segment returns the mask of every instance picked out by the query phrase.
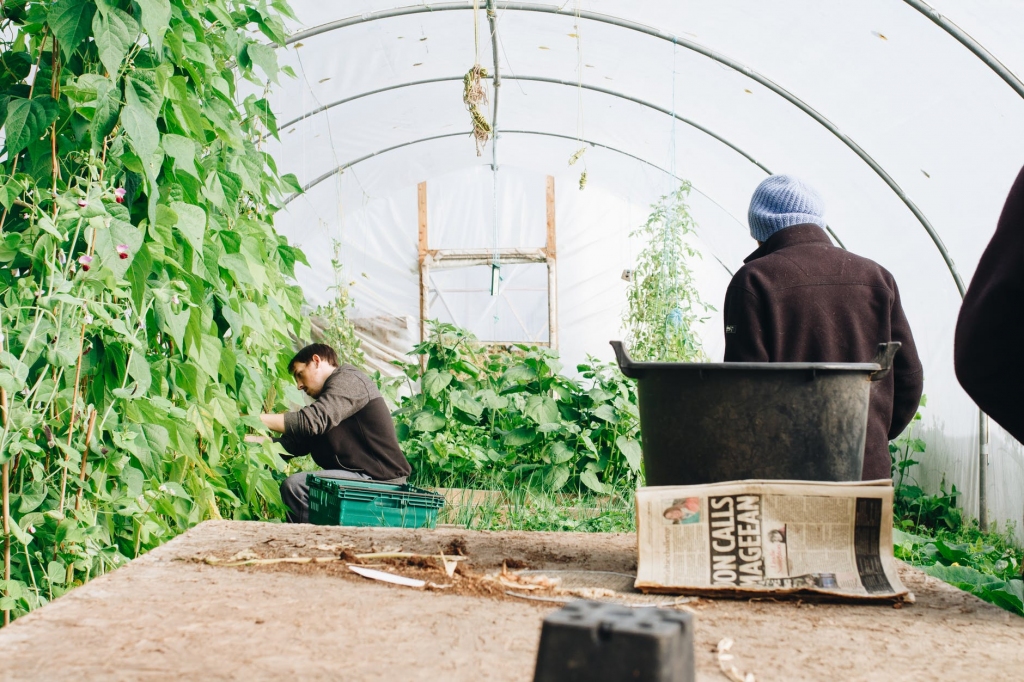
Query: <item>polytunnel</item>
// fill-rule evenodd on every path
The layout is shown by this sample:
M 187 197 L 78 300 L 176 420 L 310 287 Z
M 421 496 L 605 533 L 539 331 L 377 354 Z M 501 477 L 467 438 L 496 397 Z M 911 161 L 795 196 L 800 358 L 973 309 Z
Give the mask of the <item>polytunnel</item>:
M 292 0 L 296 16 L 278 59 L 296 72 L 269 95 L 281 134 L 266 147 L 283 173 L 295 173 L 302 188 L 275 218 L 279 231 L 305 250 L 311 265 L 297 274 L 310 303 L 331 299 L 336 256 L 353 297 L 355 322 L 369 354 L 383 366 L 418 342 L 425 317 L 453 321 L 485 339 L 557 345 L 568 368 L 589 354 L 611 360 L 610 339 L 619 338 L 628 283 L 622 279 L 641 247 L 629 234 L 646 219 L 651 205 L 687 179 L 701 259 L 694 264 L 701 297 L 719 308 L 730 276 L 755 247 L 746 226 L 746 210 L 752 191 L 769 173 L 794 173 L 814 185 L 826 199 L 828 224 L 837 243 L 884 266 L 894 274 L 924 362 L 927 405 L 921 430 L 928 446 L 918 478 L 927 489 L 955 483 L 967 512 L 1018 527 L 1024 515 L 1024 449 L 983 417 L 958 385 L 953 372 L 953 334 L 962 294 L 993 231 L 1009 187 L 1024 160 L 1024 46 L 1014 29 L 1024 24 L 1024 6 L 997 0 L 867 0 L 851 5 L 804 0 L 687 2 L 594 0 L 556 4 L 512 2 L 401 3 L 378 0 L 335 2 Z M 486 113 L 495 135 L 478 153 L 463 96 L 463 77 L 476 63 L 488 70 Z M 704 344 L 714 360 L 722 357 L 721 312 L 700 329 Z

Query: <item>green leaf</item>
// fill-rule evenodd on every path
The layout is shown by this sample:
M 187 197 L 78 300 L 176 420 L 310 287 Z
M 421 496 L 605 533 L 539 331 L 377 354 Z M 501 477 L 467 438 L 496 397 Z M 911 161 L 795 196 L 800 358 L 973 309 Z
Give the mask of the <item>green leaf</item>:
M 141 24 L 150 37 L 157 56 L 162 55 L 163 36 L 169 27 L 171 16 L 171 9 L 169 0 L 136 0 L 142 10 Z
M 477 398 L 486 408 L 494 410 L 502 410 L 507 408 L 509 401 L 507 397 L 497 395 L 493 390 L 487 389 L 478 394 Z
M 155 73 L 150 70 L 138 70 L 134 72 L 134 77 L 125 78 L 125 95 L 128 106 L 140 107 L 150 114 L 155 120 L 160 114 L 163 101 L 163 96 L 152 83 L 147 82 L 147 78 L 155 80 Z
M 26 99 L 19 99 L 11 100 L 8 104 L 5 126 L 7 151 L 9 155 L 17 154 L 31 143 L 41 138 L 52 122 L 56 119 L 59 109 L 58 103 L 49 96 L 43 95 L 30 100 Z
M 190 349 L 190 356 L 198 367 L 202 370 L 212 379 L 216 380 L 219 375 L 219 369 L 221 357 L 221 344 L 218 338 L 202 333 L 198 347 L 194 343 Z
M 202 253 L 203 237 L 206 229 L 207 221 L 206 212 L 200 207 L 180 202 L 173 202 L 170 207 L 177 215 L 178 219 L 175 226 L 186 238 L 196 252 Z
M 267 76 L 270 81 L 276 83 L 279 69 L 276 53 L 274 49 L 267 45 L 253 42 L 249 44 L 246 49 L 249 57 L 253 63 L 261 68 Z
M 580 475 L 580 480 L 586 487 L 595 492 L 606 494 L 613 492 L 613 487 L 599 481 L 596 474 L 592 471 L 587 470 Z
M 95 14 L 92 24 L 94 38 L 99 54 L 100 60 L 110 75 L 115 76 L 119 74 L 122 63 L 130 48 L 135 42 L 139 34 L 139 26 L 132 17 L 123 11 L 107 4 L 109 0 L 98 0 L 97 5 L 99 12 Z
M 96 8 L 92 3 L 84 0 L 59 0 L 50 8 L 47 18 L 47 22 L 58 41 L 65 58 L 68 59 L 76 51 L 78 47 L 90 34 Z
M 27 484 L 22 492 L 18 510 L 22 515 L 36 510 L 42 504 L 46 497 L 47 493 L 47 486 L 41 481 L 34 481 Z
M 557 405 L 554 400 L 547 396 L 531 395 L 527 400 L 524 410 L 524 414 L 529 418 L 541 425 L 550 424 L 556 424 L 560 422 L 560 416 Z
M 468 392 L 455 390 L 457 391 L 452 391 L 450 398 L 453 406 L 458 409 L 475 418 L 479 418 L 483 412 L 483 405 L 475 399 Z
M 26 516 L 21 519 L 20 523 L 10 523 L 10 530 L 15 537 L 21 544 L 27 546 L 33 541 L 33 535 L 31 534 L 23 527 L 19 524 L 25 523 L 29 517 Z
M 56 561 L 50 561 L 47 566 L 46 574 L 49 582 L 54 585 L 62 585 L 66 579 L 66 569 L 63 563 Z
M 625 436 L 619 436 L 615 442 L 620 452 L 624 455 L 630 468 L 634 472 L 639 472 L 641 467 L 642 453 L 640 444 L 635 440 L 630 439 Z
M 610 423 L 617 423 L 619 419 L 614 408 L 610 405 L 606 404 L 601 404 L 593 412 L 594 417 Z
M 536 439 L 537 435 L 536 431 L 530 427 L 519 427 L 507 433 L 503 439 L 505 444 L 511 447 L 519 447 L 530 444 Z
M 450 372 L 431 369 L 423 376 L 422 383 L 423 389 L 427 394 L 435 397 L 439 395 L 443 389 L 449 385 L 453 379 L 453 375 Z
M 561 464 L 570 461 L 576 454 L 570 447 L 563 442 L 557 441 L 550 446 L 549 455 L 553 464 Z
M 508 369 L 505 373 L 502 378 L 503 383 L 520 384 L 525 384 L 537 380 L 537 373 L 533 368 L 525 364 L 518 364 Z
M 92 140 L 92 148 L 97 151 L 101 149 L 104 138 L 112 132 L 116 125 L 120 115 L 121 109 L 120 93 L 115 84 L 108 79 L 103 78 L 97 81 L 96 92 L 96 104 L 92 120 L 90 124 L 90 133 Z
M 152 157 L 158 150 L 160 141 L 158 128 L 154 117 L 137 101 L 134 105 L 130 102 L 121 112 L 120 120 L 134 147 L 139 156 L 144 159 Z
M 136 381 L 136 388 L 133 394 L 137 397 L 142 397 L 149 389 L 152 382 L 151 368 L 143 353 L 139 352 L 133 352 L 129 361 L 127 370 L 130 377 Z
M 569 467 L 564 465 L 551 468 L 544 477 L 544 486 L 553 492 L 561 490 L 569 479 L 571 473 Z
M 196 153 L 196 143 L 190 138 L 173 134 L 164 134 L 161 140 L 161 146 L 174 161 L 174 168 L 190 175 L 198 179 L 195 163 Z
M 412 430 L 420 432 L 435 432 L 444 428 L 447 422 L 444 418 L 435 412 L 429 411 L 421 411 L 414 416 L 410 425 Z
M 143 230 L 127 222 L 115 218 L 111 220 L 109 228 L 98 230 L 96 236 L 96 252 L 101 264 L 110 269 L 119 280 L 124 278 L 130 266 L 135 255 L 142 245 L 144 238 Z M 120 245 L 127 246 L 126 257 L 122 258 L 116 248 Z

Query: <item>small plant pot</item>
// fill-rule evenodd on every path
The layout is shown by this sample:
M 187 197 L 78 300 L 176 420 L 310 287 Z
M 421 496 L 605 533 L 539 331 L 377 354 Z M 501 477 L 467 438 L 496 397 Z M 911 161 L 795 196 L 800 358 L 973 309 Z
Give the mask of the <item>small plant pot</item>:
M 695 485 L 746 479 L 861 481 L 871 384 L 887 375 L 900 343 L 881 344 L 873 363 L 692 363 L 634 362 L 620 341 L 611 341 L 622 374 L 637 380 L 644 466 L 648 486 Z

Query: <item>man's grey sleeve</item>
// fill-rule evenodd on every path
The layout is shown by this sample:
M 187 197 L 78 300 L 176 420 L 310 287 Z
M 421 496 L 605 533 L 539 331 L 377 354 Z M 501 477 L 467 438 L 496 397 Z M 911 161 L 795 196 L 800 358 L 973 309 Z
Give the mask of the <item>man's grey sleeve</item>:
M 356 413 L 368 404 L 370 397 L 368 388 L 358 374 L 347 372 L 335 378 L 314 403 L 298 411 L 284 413 L 285 435 L 301 438 L 305 438 L 322 435 Z
M 311 445 L 308 439 L 291 436 L 287 434 L 282 434 L 281 436 L 273 439 L 273 441 L 279 443 L 287 451 L 288 455 L 282 455 L 283 459 L 288 460 L 294 457 L 302 456 L 310 454 L 311 450 Z

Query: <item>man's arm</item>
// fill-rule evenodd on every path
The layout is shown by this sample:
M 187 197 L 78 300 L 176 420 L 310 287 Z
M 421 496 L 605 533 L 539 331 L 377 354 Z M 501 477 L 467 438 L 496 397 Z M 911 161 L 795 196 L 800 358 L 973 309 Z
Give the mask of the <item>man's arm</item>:
M 892 372 L 894 384 L 893 410 L 888 438 L 892 440 L 898 437 L 913 419 L 918 410 L 923 389 L 923 367 L 918 354 L 909 323 L 902 308 L 898 289 L 893 281 L 894 299 L 891 314 L 891 338 L 903 344 L 894 357 Z
M 267 428 L 278 433 L 285 433 L 285 425 L 284 414 L 261 414 L 260 419 Z
M 764 333 L 761 322 L 761 305 L 757 297 L 751 292 L 743 287 L 730 284 L 726 293 L 723 315 L 725 327 L 725 350 L 724 361 L 729 362 L 768 362 L 770 359 L 764 343 Z
M 322 435 L 356 413 L 368 404 L 371 395 L 364 381 L 370 380 L 357 372 L 347 372 L 335 377 L 323 390 L 314 403 L 299 410 L 281 415 L 268 415 L 275 424 L 266 422 L 269 428 L 276 430 L 275 426 L 282 426 L 281 431 L 288 436 L 300 438 L 308 438 Z M 276 421 L 279 416 L 281 421 Z

